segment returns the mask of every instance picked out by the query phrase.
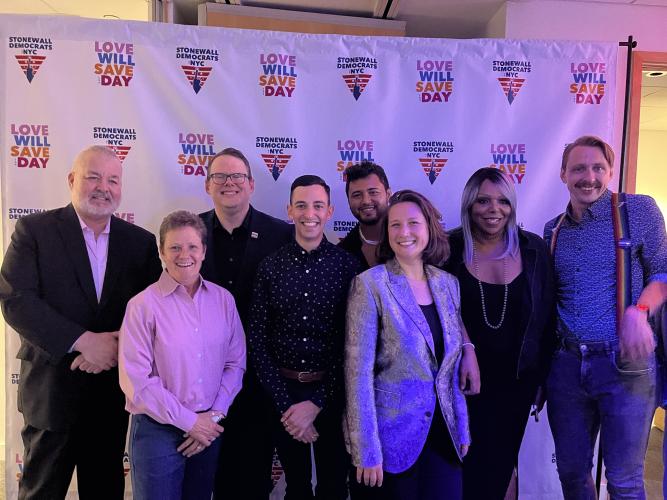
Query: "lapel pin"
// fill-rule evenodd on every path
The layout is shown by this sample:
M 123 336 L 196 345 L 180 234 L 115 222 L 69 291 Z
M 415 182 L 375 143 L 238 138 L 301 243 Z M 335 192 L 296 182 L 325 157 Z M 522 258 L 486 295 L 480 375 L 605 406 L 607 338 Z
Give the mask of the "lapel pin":
M 251 236 L 251 238 L 257 239 L 258 237 L 258 233 L 253 231 L 250 236 Z

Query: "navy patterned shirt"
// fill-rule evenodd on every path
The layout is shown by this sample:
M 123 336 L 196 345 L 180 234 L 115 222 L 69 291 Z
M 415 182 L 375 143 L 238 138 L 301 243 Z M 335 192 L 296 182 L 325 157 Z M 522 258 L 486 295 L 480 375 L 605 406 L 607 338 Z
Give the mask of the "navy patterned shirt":
M 611 194 L 608 190 L 584 211 L 581 221 L 577 222 L 570 216 L 570 207 L 557 235 L 554 259 L 557 292 L 558 328 L 559 336 L 580 342 L 617 341 L 616 322 L 616 268 L 615 243 L 611 210 Z M 636 303 L 644 287 L 652 280 L 667 281 L 667 240 L 663 216 L 652 197 L 643 195 L 626 195 L 627 210 L 632 251 L 631 256 L 632 302 Z M 546 223 L 544 231 L 545 239 L 549 239 L 558 217 Z
M 323 238 L 321 244 L 311 252 L 307 252 L 295 241 L 286 245 L 263 261 L 258 269 L 250 311 L 248 337 L 250 357 L 262 384 L 272 397 L 281 415 L 294 403 L 288 394 L 286 380 L 279 373 L 280 367 L 298 371 L 326 371 L 325 377 L 311 399 L 321 409 L 334 399 L 343 400 L 342 364 L 344 344 L 345 312 L 349 286 L 353 277 L 361 271 L 361 265 L 356 258 L 344 250 L 335 246 Z

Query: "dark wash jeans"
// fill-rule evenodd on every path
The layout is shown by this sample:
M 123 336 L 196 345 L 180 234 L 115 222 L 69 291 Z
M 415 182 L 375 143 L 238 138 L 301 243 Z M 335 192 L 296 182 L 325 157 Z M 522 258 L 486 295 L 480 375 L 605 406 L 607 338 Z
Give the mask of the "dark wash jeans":
M 547 385 L 547 411 L 555 443 L 557 467 L 565 500 L 595 500 L 597 496 L 591 474 L 594 444 L 599 430 L 601 438 L 601 451 L 605 465 L 609 492 L 614 500 L 628 499 L 641 500 L 646 499 L 643 481 L 644 462 L 651 422 L 656 406 L 656 366 L 655 353 L 645 360 L 632 363 L 621 360 L 617 343 L 605 342 L 576 343 L 566 342 L 555 352 Z
M 160 424 L 144 414 L 131 416 L 130 442 L 129 455 L 130 455 L 133 496 L 134 500 L 199 500 L 211 498 L 219 453 L 220 443 L 224 433 L 203 451 L 189 458 L 185 457 L 176 450 L 185 439 L 182 430 L 170 425 Z

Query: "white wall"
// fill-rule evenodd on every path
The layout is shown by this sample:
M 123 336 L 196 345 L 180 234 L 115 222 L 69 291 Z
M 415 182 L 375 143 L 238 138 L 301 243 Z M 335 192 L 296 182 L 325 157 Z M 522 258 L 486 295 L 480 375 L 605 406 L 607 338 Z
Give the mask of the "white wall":
M 665 157 L 665 146 L 667 143 L 667 131 L 659 131 L 645 130 L 641 132 L 639 140 L 638 163 L 636 189 L 636 193 L 649 194 L 655 198 L 663 214 L 667 214 L 667 183 L 665 180 L 665 172 L 667 169 L 667 160 Z
M 635 50 L 660 52 L 667 52 L 667 7 L 649 6 L 593 2 L 579 2 L 553 0 L 511 1 L 506 2 L 505 37 L 515 39 L 544 39 L 567 40 L 608 41 L 620 42 L 632 35 L 638 44 Z M 627 50 L 621 46 L 618 59 L 615 130 L 612 145 L 620 157 L 624 102 L 626 63 Z M 638 183 L 636 192 L 642 192 Z
M 541 1 L 507 1 L 506 38 L 575 40 L 616 41 L 625 40 L 630 34 L 639 42 L 636 50 L 649 51 L 667 51 L 667 7 L 662 7 L 593 2 L 580 2 L 549 0 Z

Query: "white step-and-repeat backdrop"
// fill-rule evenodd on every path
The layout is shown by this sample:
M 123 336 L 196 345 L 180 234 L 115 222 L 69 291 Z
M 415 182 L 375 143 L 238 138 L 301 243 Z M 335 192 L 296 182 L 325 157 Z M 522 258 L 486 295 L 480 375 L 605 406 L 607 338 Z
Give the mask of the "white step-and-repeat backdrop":
M 2 221 L 6 246 L 16 220 L 24 215 L 64 205 L 70 200 L 65 178 L 75 153 L 93 143 L 110 145 L 124 165 L 123 201 L 117 216 L 155 231 L 164 215 L 175 209 L 202 211 L 211 207 L 204 186 L 207 158 L 228 145 L 241 149 L 250 158 L 256 183 L 253 205 L 284 219 L 290 182 L 302 173 L 318 173 L 332 186 L 335 213 L 328 229 L 330 238 L 342 237 L 355 222 L 347 207 L 342 172 L 346 166 L 367 158 L 385 166 L 393 189 L 413 188 L 427 195 L 442 211 L 447 228 L 457 226 L 461 190 L 470 174 L 479 167 L 492 165 L 507 172 L 515 182 L 519 200 L 519 220 L 527 229 L 540 233 L 545 221 L 564 209 L 568 195 L 558 176 L 562 147 L 580 135 L 593 133 L 611 141 L 613 128 L 617 44 L 607 43 L 498 40 L 462 40 L 312 35 L 58 17 L 0 16 L 0 76 L 2 83 L 0 110 L 2 174 Z M 6 349 L 7 419 L 6 475 L 8 498 L 15 498 L 22 465 L 21 418 L 16 409 L 18 337 L 8 328 Z M 540 445 L 525 445 L 521 462 L 535 466 L 521 477 L 521 498 L 558 498 L 550 437 L 530 428 Z

